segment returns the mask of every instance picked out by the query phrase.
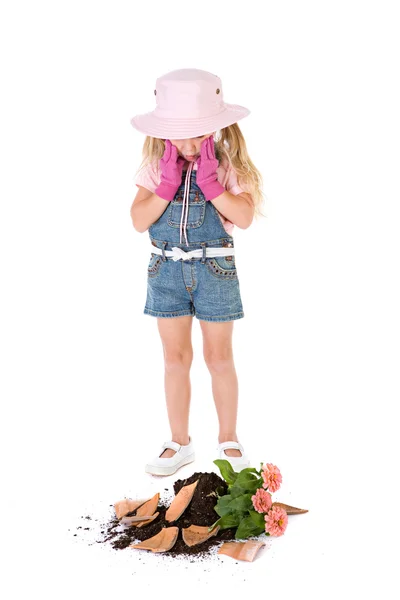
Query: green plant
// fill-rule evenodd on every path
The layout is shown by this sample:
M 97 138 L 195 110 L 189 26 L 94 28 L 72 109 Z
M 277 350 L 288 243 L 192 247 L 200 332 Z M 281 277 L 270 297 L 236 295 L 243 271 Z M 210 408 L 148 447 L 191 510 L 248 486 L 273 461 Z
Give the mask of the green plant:
M 208 529 L 210 530 L 219 524 L 220 529 L 225 529 L 237 527 L 235 535 L 235 539 L 244 539 L 253 536 L 257 536 L 263 533 L 270 535 L 265 528 L 265 514 L 255 510 L 252 498 L 254 497 L 259 488 L 265 487 L 265 482 L 262 476 L 263 462 L 259 471 L 254 468 L 245 468 L 239 472 L 235 472 L 228 460 L 220 459 L 213 461 L 219 468 L 221 475 L 228 485 L 228 493 L 222 496 L 217 493 L 218 501 L 214 508 L 215 512 L 221 517 Z

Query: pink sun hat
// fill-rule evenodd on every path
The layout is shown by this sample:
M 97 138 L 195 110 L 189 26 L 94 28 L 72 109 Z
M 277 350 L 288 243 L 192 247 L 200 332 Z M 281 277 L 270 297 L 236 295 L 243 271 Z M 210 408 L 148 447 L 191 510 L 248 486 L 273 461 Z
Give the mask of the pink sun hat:
M 134 116 L 130 122 L 135 129 L 149 136 L 164 139 L 186 139 L 210 133 L 237 122 L 250 114 L 250 110 L 240 105 L 224 103 L 223 98 L 222 82 L 218 76 L 206 71 L 198 69 L 179 69 L 167 73 L 156 79 L 154 93 L 156 97 L 156 108 L 150 112 Z

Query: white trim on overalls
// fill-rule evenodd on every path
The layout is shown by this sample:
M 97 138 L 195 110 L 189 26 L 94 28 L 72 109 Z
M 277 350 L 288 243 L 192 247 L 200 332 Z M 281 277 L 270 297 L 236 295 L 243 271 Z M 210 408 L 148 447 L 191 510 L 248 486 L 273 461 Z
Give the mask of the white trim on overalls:
M 165 256 L 170 257 L 175 261 L 180 260 L 189 260 L 193 257 L 194 258 L 203 258 L 203 249 L 198 249 L 189 251 L 185 251 L 178 247 L 172 247 L 172 250 L 164 250 Z M 206 257 L 213 257 L 230 256 L 235 254 L 235 248 L 231 247 L 206 247 Z M 163 255 L 163 250 L 151 244 L 151 252 L 156 254 Z

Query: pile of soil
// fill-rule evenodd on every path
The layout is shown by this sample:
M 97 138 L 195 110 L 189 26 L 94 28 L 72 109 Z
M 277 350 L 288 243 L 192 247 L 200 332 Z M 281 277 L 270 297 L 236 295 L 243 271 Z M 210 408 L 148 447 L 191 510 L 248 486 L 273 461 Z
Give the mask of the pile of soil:
M 225 481 L 215 473 L 204 473 L 196 472 L 189 478 L 176 481 L 173 486 L 175 495 L 179 492 L 182 487 L 198 481 L 192 500 L 179 519 L 173 522 L 165 521 L 165 512 L 169 508 L 160 501 L 156 510 L 159 514 L 156 519 L 147 525 L 139 528 L 126 526 L 122 532 L 115 529 L 120 526 L 120 522 L 116 517 L 107 524 L 104 538 L 97 543 L 112 541 L 111 546 L 116 549 L 123 549 L 136 542 L 145 540 L 154 536 L 164 527 L 177 526 L 180 530 L 176 541 L 171 550 L 163 553 L 170 556 L 189 555 L 195 555 L 199 556 L 209 554 L 212 547 L 219 544 L 223 541 L 234 541 L 236 528 L 221 530 L 213 537 L 200 544 L 189 547 L 183 542 L 181 529 L 189 527 L 190 525 L 209 526 L 216 522 L 219 516 L 214 510 L 217 500 L 216 491 L 220 495 L 226 494 L 228 487 Z M 137 510 L 130 512 L 127 516 L 134 516 Z

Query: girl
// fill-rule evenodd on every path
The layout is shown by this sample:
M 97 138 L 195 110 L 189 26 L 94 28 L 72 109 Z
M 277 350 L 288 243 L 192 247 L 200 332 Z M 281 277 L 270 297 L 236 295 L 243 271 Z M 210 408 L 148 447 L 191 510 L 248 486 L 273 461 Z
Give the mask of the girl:
M 156 317 L 164 352 L 166 401 L 172 439 L 164 443 L 159 454 L 146 464 L 145 471 L 154 475 L 169 475 L 195 459 L 193 441 L 188 432 L 191 388 L 190 371 L 193 356 L 191 337 L 193 315 L 199 320 L 202 332 L 204 358 L 212 378 L 212 389 L 219 422 L 219 434 L 216 458 L 227 459 L 237 472 L 250 465 L 236 432 L 238 385 L 232 353 L 233 321 L 244 317 L 237 271 L 232 233 L 235 224 L 242 229 L 249 227 L 262 202 L 261 175 L 248 156 L 244 138 L 236 122 L 249 114 L 248 108 L 223 102 L 221 78 L 208 72 L 196 69 L 180 69 L 168 73 L 156 80 L 156 109 L 149 113 L 135 116 L 131 121 L 132 126 L 146 135 L 143 150 L 143 159 L 136 182 L 139 189 L 131 206 L 131 216 L 134 228 L 141 233 L 148 229 L 152 246 L 147 278 L 147 295 L 144 313 Z M 214 137 L 220 129 L 220 138 Z

